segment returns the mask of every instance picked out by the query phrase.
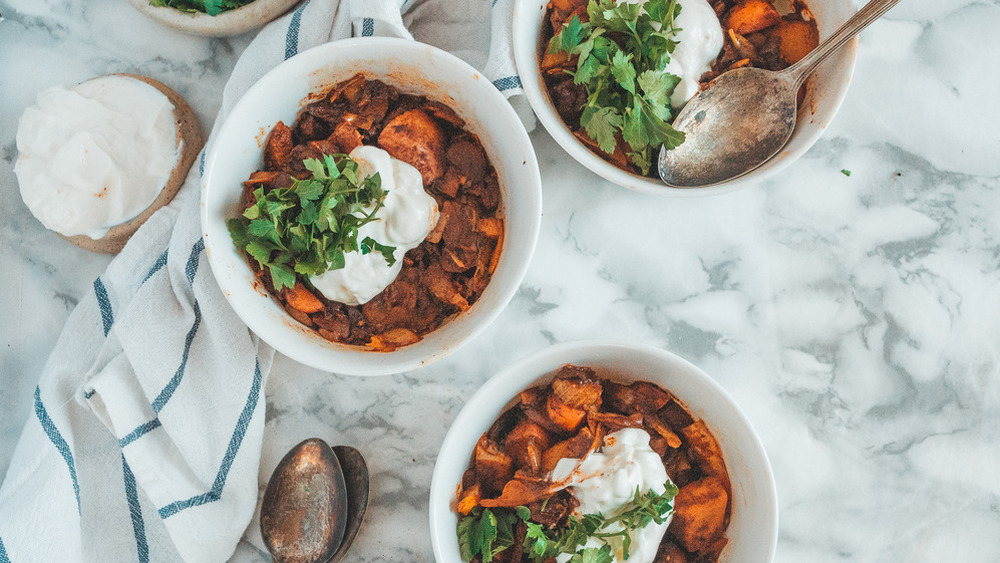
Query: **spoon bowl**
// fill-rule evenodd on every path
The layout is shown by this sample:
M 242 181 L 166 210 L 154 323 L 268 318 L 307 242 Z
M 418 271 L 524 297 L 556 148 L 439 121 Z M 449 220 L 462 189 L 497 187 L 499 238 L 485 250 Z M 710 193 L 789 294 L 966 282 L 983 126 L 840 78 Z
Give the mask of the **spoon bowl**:
M 355 448 L 343 446 L 332 449 L 323 440 L 312 438 L 302 442 L 290 450 L 277 465 L 267 485 L 261 507 L 260 526 L 265 545 L 276 561 L 283 563 L 321 563 L 338 561 L 349 549 L 361 525 L 368 501 L 368 469 L 363 457 Z

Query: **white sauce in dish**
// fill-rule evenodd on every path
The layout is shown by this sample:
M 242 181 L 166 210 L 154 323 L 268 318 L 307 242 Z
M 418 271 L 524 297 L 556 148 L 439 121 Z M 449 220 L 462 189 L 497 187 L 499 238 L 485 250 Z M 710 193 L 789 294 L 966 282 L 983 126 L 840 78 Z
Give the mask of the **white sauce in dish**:
M 675 39 L 678 43 L 664 71 L 679 76 L 681 80 L 671 96 L 671 104 L 677 111 L 699 92 L 699 79 L 706 72 L 711 71 L 711 66 L 723 48 L 724 38 L 721 23 L 707 0 L 683 0 L 679 2 L 682 7 L 680 15 L 676 18 L 674 25 L 682 30 L 676 34 Z
M 180 157 L 181 144 L 178 139 L 173 106 L 168 97 L 148 83 L 129 77 L 110 75 L 89 80 L 70 89 L 58 86 L 40 92 L 35 105 L 27 108 L 21 118 L 16 136 L 19 155 L 15 168 L 23 200 L 31 212 L 48 228 L 66 236 L 85 235 L 95 239 L 103 237 L 111 227 L 127 222 L 150 206 L 165 186 Z
M 397 247 L 394 254 L 396 260 L 393 266 L 388 266 L 382 254 L 378 252 L 365 253 L 351 252 L 345 254 L 345 267 L 309 277 L 312 285 L 328 299 L 350 305 L 363 304 L 375 297 L 393 282 L 401 270 L 405 253 L 419 245 L 436 225 L 439 215 L 436 200 L 425 192 L 420 172 L 413 166 L 392 157 L 384 150 L 371 146 L 359 146 L 348 155 L 358 163 L 358 179 L 380 173 L 381 187 L 388 192 L 384 200 L 384 206 L 375 214 L 379 220 L 367 223 L 359 229 L 358 242 L 369 236 L 381 244 Z
M 590 453 L 581 460 L 570 458 L 561 459 L 551 473 L 551 481 L 569 480 L 569 490 L 579 501 L 578 515 L 601 513 L 607 516 L 613 514 L 623 505 L 632 499 L 637 488 L 642 492 L 651 490 L 661 494 L 668 477 L 660 456 L 649 447 L 649 434 L 642 429 L 626 428 L 606 436 L 603 448 Z M 651 563 L 654 559 L 663 536 L 670 522 L 669 518 L 662 525 L 652 522 L 642 529 L 633 531 L 628 562 L 633 563 Z M 624 561 L 620 546 L 612 546 L 616 562 Z M 603 541 L 592 537 L 584 547 L 602 547 Z M 572 556 L 565 554 L 556 559 L 561 563 L 566 561 Z
M 671 105 L 677 111 L 699 92 L 699 79 L 706 72 L 710 71 L 712 63 L 716 60 L 724 45 L 724 38 L 721 23 L 707 0 L 679 0 L 681 12 L 674 22 L 674 27 L 681 29 L 673 38 L 678 43 L 671 57 L 663 72 L 675 75 L 681 79 L 671 96 Z M 621 0 L 633 4 L 644 4 L 646 0 Z

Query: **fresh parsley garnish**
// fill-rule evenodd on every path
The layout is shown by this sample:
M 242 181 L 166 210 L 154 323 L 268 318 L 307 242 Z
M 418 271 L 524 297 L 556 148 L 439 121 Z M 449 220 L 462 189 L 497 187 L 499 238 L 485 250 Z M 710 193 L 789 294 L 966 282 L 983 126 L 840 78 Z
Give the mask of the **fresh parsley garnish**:
M 150 0 L 150 6 L 170 7 L 179 11 L 189 13 L 202 12 L 212 16 L 218 15 L 223 12 L 241 7 L 253 1 L 254 0 Z
M 654 152 L 662 146 L 672 149 L 684 142 L 684 134 L 670 125 L 674 117 L 670 97 L 681 78 L 663 71 L 676 47 L 674 20 L 680 13 L 681 7 L 676 0 L 650 0 L 642 5 L 606 0 L 590 0 L 587 9 L 589 22 L 582 22 L 577 15 L 572 16 L 551 39 L 548 48 L 549 53 L 565 52 L 568 56 L 578 56 L 576 70 L 571 73 L 576 84 L 584 85 L 587 97 L 579 123 L 589 136 L 597 142 L 601 150 L 610 154 L 615 150 L 617 133 L 629 145 L 627 155 L 644 175 L 648 174 L 655 157 Z
M 846 176 L 850 177 L 851 175 L 851 171 L 847 169 L 842 169 L 841 172 L 843 174 Z
M 598 514 L 589 514 L 578 518 L 570 516 L 566 526 L 555 530 L 547 530 L 543 525 L 530 521 L 530 512 L 526 507 L 487 509 L 475 509 L 459 521 L 457 530 L 461 556 L 464 561 L 470 561 L 479 554 L 483 563 L 491 562 L 495 555 L 513 545 L 513 528 L 518 519 L 524 522 L 527 531 L 522 547 L 524 553 L 537 563 L 562 554 L 571 554 L 570 563 L 612 563 L 616 552 L 620 548 L 624 559 L 628 558 L 631 546 L 631 532 L 640 529 L 653 522 L 661 525 L 673 511 L 672 501 L 678 492 L 677 486 L 667 480 L 663 494 L 650 491 L 642 493 L 637 489 L 633 498 L 608 517 Z M 583 547 L 590 538 L 598 538 L 605 544 L 600 547 Z
M 268 270 L 275 290 L 295 286 L 296 274 L 310 276 L 345 267 L 345 253 L 359 251 L 363 254 L 380 252 L 389 266 L 395 264 L 394 247 L 382 244 L 369 237 L 358 240 L 360 227 L 377 219 L 376 214 L 383 206 L 387 192 L 381 188 L 381 179 L 378 173 L 361 179 L 357 178 L 358 163 L 345 154 L 324 155 L 323 160 L 307 159 L 302 162 L 313 177 L 294 181 L 290 187 L 265 190 L 261 186 L 252 191 L 255 202 L 244 211 L 241 217 L 229 219 L 227 225 L 236 246 L 257 261 L 261 269 Z

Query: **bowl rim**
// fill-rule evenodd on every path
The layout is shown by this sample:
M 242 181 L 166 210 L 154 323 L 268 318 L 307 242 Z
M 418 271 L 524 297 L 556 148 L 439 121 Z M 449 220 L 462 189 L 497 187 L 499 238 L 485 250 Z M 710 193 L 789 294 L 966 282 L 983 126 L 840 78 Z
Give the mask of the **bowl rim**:
M 847 57 L 846 75 L 830 93 L 833 97 L 829 118 L 818 122 L 804 135 L 800 146 L 789 151 L 786 144 L 771 160 L 772 164 L 766 168 L 758 168 L 725 182 L 703 187 L 679 188 L 668 186 L 655 178 L 648 178 L 627 172 L 611 164 L 592 152 L 577 139 L 558 115 L 549 99 L 541 79 L 536 57 L 541 29 L 527 26 L 529 11 L 545 5 L 542 0 L 515 0 L 512 37 L 515 63 L 526 96 L 533 111 L 551 137 L 576 161 L 597 175 L 615 184 L 638 192 L 670 198 L 705 197 L 730 193 L 763 182 L 788 167 L 812 147 L 835 117 L 843 103 L 855 71 L 859 41 L 857 35 L 837 52 L 833 57 Z M 858 11 L 854 3 L 848 3 L 852 13 Z M 797 119 L 797 132 L 800 124 L 805 120 Z M 530 52 L 525 45 L 532 45 Z
M 235 104 L 206 149 L 204 169 L 201 180 L 200 207 L 201 232 L 206 248 L 206 253 L 217 285 L 241 321 L 255 334 L 278 351 L 298 362 L 320 370 L 355 376 L 376 376 L 407 372 L 428 365 L 445 357 L 463 346 L 480 334 L 502 313 L 514 296 L 529 267 L 534 253 L 541 224 L 542 198 L 541 179 L 536 156 L 526 130 L 512 107 L 503 96 L 478 70 L 447 51 L 414 40 L 386 37 L 357 37 L 325 43 L 302 52 L 280 63 L 259 78 Z M 376 47 L 391 48 L 394 52 L 409 51 L 414 55 L 414 65 L 420 67 L 450 65 L 458 72 L 456 82 L 466 83 L 476 92 L 494 100 L 497 110 L 514 122 L 503 134 L 512 136 L 506 144 L 523 147 L 523 171 L 531 180 L 504 191 L 505 204 L 515 193 L 530 215 L 518 219 L 524 238 L 523 245 L 504 249 L 508 256 L 515 250 L 524 253 L 523 260 L 504 262 L 503 252 L 500 259 L 514 282 L 506 286 L 494 286 L 496 305 L 490 308 L 481 300 L 459 316 L 475 313 L 478 318 L 464 326 L 464 331 L 456 334 L 452 342 L 420 355 L 407 352 L 408 360 L 403 352 L 420 346 L 424 340 L 387 353 L 329 342 L 282 311 L 292 325 L 291 330 L 305 334 L 308 342 L 285 342 L 290 330 L 241 306 L 243 299 L 231 290 L 246 280 L 226 271 L 223 260 L 214 249 L 233 244 L 224 225 L 216 225 L 210 214 L 209 200 L 215 194 L 210 181 L 218 164 L 219 145 L 215 142 L 226 130 L 231 117 L 275 86 L 267 84 L 292 69 L 307 76 L 327 62 L 331 53 L 351 49 L 358 51 L 358 58 L 364 61 L 368 49 Z M 446 330 L 457 319 L 452 319 L 430 333 Z M 210 236 L 217 231 L 225 236 Z
M 694 364 L 675 353 L 651 345 L 618 339 L 592 339 L 559 343 L 534 352 L 495 372 L 465 403 L 448 429 L 436 458 L 430 486 L 428 515 L 433 552 L 436 561 L 445 561 L 443 554 L 449 539 L 455 535 L 444 520 L 451 512 L 451 501 L 457 483 L 444 483 L 447 467 L 442 464 L 442 455 L 462 446 L 459 434 L 474 423 L 474 410 L 491 409 L 496 405 L 494 397 L 502 397 L 504 402 L 498 405 L 500 412 L 512 401 L 517 392 L 548 376 L 552 372 L 538 367 L 550 362 L 571 363 L 573 357 L 597 350 L 602 354 L 611 355 L 617 352 L 628 352 L 647 356 L 666 365 L 685 371 L 721 401 L 721 407 L 730 412 L 734 422 L 747 430 L 750 438 L 749 443 L 739 445 L 744 453 L 760 458 L 760 471 L 753 474 L 762 490 L 762 495 L 768 503 L 767 510 L 772 516 L 767 524 L 770 530 L 766 561 L 772 561 L 776 552 L 778 536 L 779 514 L 776 483 L 770 461 L 759 435 L 746 415 L 721 384 Z

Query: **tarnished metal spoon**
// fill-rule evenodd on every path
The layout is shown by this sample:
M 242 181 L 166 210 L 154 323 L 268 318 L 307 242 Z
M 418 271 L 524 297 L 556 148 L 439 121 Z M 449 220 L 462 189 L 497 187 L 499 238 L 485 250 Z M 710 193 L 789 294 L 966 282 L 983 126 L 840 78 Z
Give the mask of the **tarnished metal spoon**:
M 276 467 L 265 491 L 261 509 L 261 532 L 266 546 L 277 562 L 284 563 L 322 563 L 338 560 L 349 548 L 360 525 L 367 505 L 368 489 L 368 471 L 360 452 L 350 447 L 338 446 L 339 456 L 322 440 L 313 438 L 304 441 L 290 450 Z
M 747 67 L 726 72 L 711 82 L 708 88 L 687 103 L 674 122 L 672 127 L 686 134 L 685 142 L 673 150 L 661 149 L 658 161 L 660 177 L 668 186 L 686 188 L 707 187 L 744 175 L 764 163 L 779 151 L 791 136 L 796 120 L 797 93 L 802 82 L 823 61 L 901 0 L 871 0 L 839 29 L 798 62 L 779 72 Z

